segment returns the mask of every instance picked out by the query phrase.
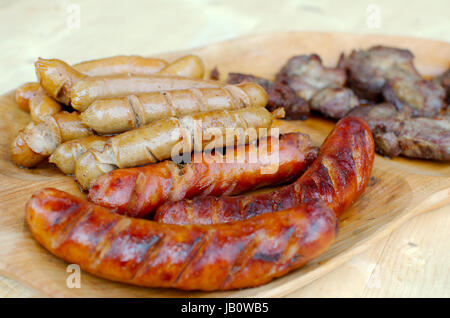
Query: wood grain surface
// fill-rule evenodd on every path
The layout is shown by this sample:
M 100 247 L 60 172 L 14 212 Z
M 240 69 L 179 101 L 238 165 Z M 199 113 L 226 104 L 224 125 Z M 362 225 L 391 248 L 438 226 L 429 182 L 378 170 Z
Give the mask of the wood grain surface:
M 340 218 L 341 225 L 338 239 L 326 253 L 306 266 L 262 287 L 229 292 L 207 293 L 189 293 L 163 289 L 145 289 L 107 281 L 82 272 L 82 287 L 78 289 L 69 289 L 66 284 L 66 264 L 49 254 L 33 240 L 24 222 L 24 204 L 34 191 L 45 186 L 51 186 L 74 193 L 80 193 L 72 178 L 64 176 L 48 164 L 32 170 L 21 169 L 14 166 L 9 159 L 9 142 L 29 119 L 29 115 L 17 109 L 11 93 L 0 98 L 0 108 L 4 115 L 0 120 L 0 128 L 3 133 L 0 137 L 0 272 L 17 281 L 24 283 L 48 296 L 118 296 L 122 297 L 139 296 L 147 297 L 226 296 L 236 297 L 255 296 L 295 296 L 295 291 L 338 267 L 389 234 L 407 220 L 422 213 L 446 206 L 450 203 L 450 168 L 448 164 L 400 158 L 391 160 L 377 156 L 370 184 L 363 196 Z M 394 45 L 411 49 L 416 56 L 416 65 L 423 74 L 434 75 L 443 71 L 449 65 L 450 45 L 444 42 L 401 37 L 351 35 L 347 34 L 306 32 L 288 32 L 249 37 L 230 41 L 190 51 L 201 56 L 209 69 L 217 65 L 223 77 L 230 71 L 239 71 L 272 78 L 281 65 L 292 55 L 315 52 L 322 56 L 325 63 L 333 66 L 342 50 L 348 52 L 351 48 L 366 47 L 376 44 Z M 276 122 L 283 131 L 301 131 L 309 134 L 318 145 L 333 127 L 333 122 L 322 119 L 311 118 L 303 122 Z M 356 264 L 357 269 L 366 268 L 377 278 L 377 269 L 369 264 Z M 436 278 L 445 288 L 449 282 L 447 273 Z M 186 52 L 180 52 L 163 55 L 169 60 Z M 448 255 L 443 255 L 445 267 L 449 264 Z M 379 282 L 375 279 L 371 284 L 376 287 Z M 448 232 L 441 235 L 448 241 Z M 410 254 L 414 255 L 414 242 Z M 427 255 L 422 258 L 426 264 Z

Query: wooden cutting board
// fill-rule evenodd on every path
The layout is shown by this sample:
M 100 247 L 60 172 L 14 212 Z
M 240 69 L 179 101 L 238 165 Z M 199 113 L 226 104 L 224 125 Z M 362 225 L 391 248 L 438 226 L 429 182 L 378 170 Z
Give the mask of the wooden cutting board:
M 400 158 L 390 160 L 377 155 L 370 183 L 366 191 L 340 219 L 340 230 L 337 240 L 328 251 L 304 267 L 261 287 L 227 292 L 202 293 L 198 292 L 184 292 L 175 290 L 142 288 L 113 282 L 81 272 L 81 288 L 69 289 L 66 284 L 68 265 L 47 252 L 34 241 L 25 223 L 24 205 L 35 190 L 50 186 L 83 196 L 72 178 L 62 175 L 55 167 L 45 164 L 36 169 L 19 169 L 10 161 L 9 144 L 19 130 L 29 122 L 29 115 L 18 109 L 12 93 L 0 97 L 0 108 L 2 115 L 0 119 L 0 231 L 0 273 L 34 288 L 50 296 L 67 297 L 252 297 L 283 296 L 307 284 L 342 264 L 356 254 L 366 249 L 413 216 L 450 204 L 450 164 Z M 229 71 L 239 71 L 272 78 L 289 57 L 300 54 L 318 53 L 327 65 L 335 65 L 341 51 L 348 52 L 353 48 L 366 48 L 372 45 L 382 44 L 407 48 L 414 52 L 416 65 L 423 75 L 435 75 L 444 71 L 450 64 L 450 44 L 438 41 L 401 37 L 310 32 L 289 32 L 246 37 L 190 51 L 202 57 L 209 71 L 217 64 L 223 80 Z M 305 121 L 279 121 L 275 123 L 284 131 L 299 131 L 310 134 L 315 143 L 320 144 L 335 124 L 325 119 L 311 118 Z M 161 55 L 169 60 L 187 52 L 179 52 Z

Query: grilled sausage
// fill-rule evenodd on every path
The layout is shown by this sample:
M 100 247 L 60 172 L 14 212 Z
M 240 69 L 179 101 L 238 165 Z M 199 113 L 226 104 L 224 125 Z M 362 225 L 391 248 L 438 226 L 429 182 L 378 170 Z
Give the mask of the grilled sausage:
M 168 75 L 184 77 L 195 78 L 200 79 L 204 77 L 204 66 L 202 60 L 198 56 L 192 55 L 187 55 L 181 57 L 168 65 L 158 73 L 164 75 Z
M 317 148 L 312 146 L 308 135 L 297 133 L 292 133 L 280 136 L 279 140 L 275 137 L 261 138 L 259 142 L 228 149 L 223 157 L 221 153 L 195 153 L 192 157 L 190 162 L 182 166 L 168 160 L 158 163 L 136 168 L 124 169 L 118 169 L 100 177 L 91 186 L 89 190 L 89 200 L 95 203 L 108 208 L 118 213 L 134 217 L 146 218 L 151 216 L 158 206 L 167 201 L 175 201 L 209 195 L 213 196 L 234 195 L 265 186 L 285 183 L 298 177 L 311 163 L 317 155 Z
M 148 124 L 154 121 L 172 116 L 178 117 L 194 113 L 225 109 L 232 110 L 252 106 L 266 106 L 268 99 L 267 94 L 263 88 L 256 84 L 252 83 L 237 85 L 228 85 L 221 88 L 211 88 L 176 90 L 163 92 L 157 92 L 135 95 L 97 100 L 90 105 L 81 115 L 82 122 L 93 129 L 100 134 L 109 134 L 122 132 Z
M 125 96 L 129 95 L 168 90 L 195 88 L 220 87 L 224 85 L 220 82 L 183 77 L 163 75 L 135 75 L 125 74 L 105 76 L 86 76 L 79 72 L 62 61 L 55 59 L 51 60 L 40 59 L 35 63 L 36 73 L 42 87 L 55 99 L 80 111 L 84 111 L 92 102 L 98 99 Z
M 102 59 L 88 61 L 77 64 L 73 66 L 75 70 L 89 76 L 101 76 L 121 74 L 147 75 L 156 73 L 160 71 L 167 75 L 175 75 L 191 77 L 194 75 L 196 79 L 203 66 L 201 61 L 194 60 L 196 57 L 188 56 L 181 58 L 184 61 L 175 62 L 171 65 L 167 65 L 167 62 L 161 59 L 151 58 L 145 58 L 138 56 L 116 56 Z M 32 121 L 40 121 L 43 116 L 48 115 L 53 115 L 61 111 L 61 105 L 46 93 L 39 83 L 27 83 L 23 85 L 16 90 L 16 101 L 19 107 L 26 111 L 30 112 Z M 176 72 L 173 68 L 178 68 Z M 201 66 L 199 71 L 199 65 Z
M 334 213 L 324 206 L 311 204 L 277 212 L 264 214 L 248 220 L 226 224 L 181 226 L 157 223 L 152 221 L 125 217 L 56 189 L 47 188 L 35 193 L 26 205 L 26 219 L 32 234 L 37 241 L 53 254 L 69 263 L 76 263 L 83 269 L 95 275 L 116 281 L 150 287 L 169 287 L 187 290 L 225 290 L 257 286 L 283 275 L 303 265 L 326 250 L 334 240 L 337 232 L 337 221 Z
M 65 174 L 69 175 L 74 174 L 76 161 L 78 160 L 81 155 L 91 148 L 96 150 L 101 151 L 106 143 L 108 137 L 104 136 L 89 136 L 87 137 L 73 140 L 65 142 L 58 146 L 49 158 L 49 162 L 54 164 Z
M 178 224 L 196 223 L 203 224 L 209 224 L 217 222 L 228 222 L 248 218 L 262 213 L 286 209 L 304 203 L 314 201 L 322 201 L 339 216 L 360 195 L 367 185 L 372 168 L 374 157 L 374 141 L 369 127 L 363 119 L 356 117 L 346 117 L 338 122 L 335 128 L 323 144 L 317 158 L 306 172 L 294 183 L 280 188 L 271 192 L 247 196 L 223 197 L 219 198 L 211 197 L 197 198 L 190 200 L 175 202 L 168 202 L 159 207 L 155 215 L 155 220 L 160 222 Z
M 173 157 L 182 151 L 184 155 L 193 152 L 195 145 L 193 141 L 196 137 L 201 150 L 211 146 L 215 147 L 235 144 L 235 138 L 226 138 L 230 131 L 245 138 L 242 143 L 248 142 L 249 138 L 256 139 L 261 131 L 267 133 L 267 129 L 271 126 L 274 117 L 279 114 L 272 114 L 263 107 L 250 107 L 232 111 L 214 111 L 184 116 L 180 118 L 172 117 L 154 122 L 146 126 L 117 135 L 110 138 L 102 151 L 89 150 L 77 160 L 75 172 L 77 180 L 84 189 L 88 189 L 91 182 L 100 176 L 117 168 L 127 168 L 152 163 Z M 255 135 L 248 135 L 248 129 Z M 211 142 L 210 135 L 214 137 Z
M 156 58 L 149 58 L 138 56 L 114 56 L 112 57 L 87 61 L 76 64 L 74 67 L 77 71 L 90 76 L 103 76 L 121 74 L 148 75 L 153 74 L 161 71 L 169 65 L 165 60 Z
M 58 145 L 67 141 L 85 137 L 92 135 L 93 131 L 88 127 L 81 123 L 78 112 L 69 113 L 64 111 L 51 116 L 44 116 L 39 123 L 32 122 L 24 129 L 20 131 L 18 135 L 11 144 L 10 148 L 12 161 L 18 166 L 29 167 L 33 167 L 46 158 L 51 155 Z

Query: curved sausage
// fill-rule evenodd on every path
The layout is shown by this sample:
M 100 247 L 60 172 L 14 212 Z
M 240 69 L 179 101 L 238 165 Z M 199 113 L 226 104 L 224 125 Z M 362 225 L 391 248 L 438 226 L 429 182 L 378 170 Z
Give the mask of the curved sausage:
M 115 214 L 102 207 L 93 204 L 56 189 L 47 188 L 35 193 L 26 205 L 26 220 L 35 239 L 50 252 L 69 263 L 76 263 L 83 269 L 95 275 L 116 281 L 150 287 L 169 287 L 187 290 L 225 290 L 257 286 L 283 275 L 303 265 L 326 250 L 334 240 L 337 232 L 337 221 L 334 213 L 322 205 L 311 204 L 277 212 L 264 214 L 248 220 L 225 224 L 184 226 L 163 224 L 141 219 L 134 219 Z
M 95 76 L 101 76 L 121 74 L 147 75 L 156 73 L 160 71 L 167 75 L 176 75 L 197 78 L 199 72 L 201 72 L 203 66 L 201 60 L 197 62 L 198 57 L 187 56 L 178 60 L 170 65 L 165 61 L 161 59 L 151 58 L 146 58 L 138 56 L 115 56 L 113 57 L 105 58 L 83 62 L 74 65 L 73 68 L 84 75 Z M 36 82 L 24 84 L 16 90 L 16 101 L 19 107 L 26 111 L 30 112 L 32 120 L 38 122 L 46 115 L 53 115 L 61 111 L 62 107 L 59 103 L 47 94 L 40 84 Z M 171 71 L 177 67 L 177 71 L 171 74 Z
M 71 105 L 76 110 L 83 111 L 94 101 L 98 99 L 116 97 L 153 92 L 158 91 L 194 88 L 216 88 L 225 85 L 220 82 L 183 77 L 151 74 L 152 75 L 139 75 L 123 74 L 104 76 L 88 76 L 81 73 L 61 60 L 54 59 L 48 60 L 40 58 L 35 64 L 36 73 L 42 87 L 55 99 L 67 105 Z
M 219 143 L 221 147 L 235 145 L 235 143 L 244 143 L 258 138 L 258 134 L 268 133 L 273 120 L 277 113 L 272 114 L 263 107 L 249 107 L 231 111 L 213 111 L 184 116 L 179 118 L 173 117 L 156 121 L 140 128 L 110 137 L 107 143 L 102 151 L 89 150 L 78 159 L 75 170 L 76 179 L 84 189 L 88 189 L 90 183 L 100 176 L 118 168 L 126 168 L 153 163 L 174 157 L 180 153 L 189 154 L 196 149 L 217 148 Z M 234 137 L 244 137 L 245 140 L 238 139 Z
M 195 153 L 188 164 L 180 165 L 169 160 L 141 167 L 126 169 L 118 169 L 100 177 L 89 188 L 89 200 L 97 204 L 108 208 L 117 213 L 133 217 L 146 218 L 151 216 L 156 208 L 166 201 L 177 201 L 190 198 L 209 195 L 214 196 L 233 195 L 270 185 L 285 183 L 298 177 L 311 163 L 317 155 L 317 148 L 311 146 L 309 136 L 298 133 L 291 133 L 282 136 L 278 139 L 274 137 L 263 138 L 256 142 L 227 149 L 225 156 L 219 153 Z
M 176 90 L 194 88 L 215 88 L 223 86 L 221 82 L 180 77 L 159 75 L 138 76 L 130 75 L 116 75 L 105 77 L 87 77 L 77 82 L 72 88 L 67 96 L 67 100 L 72 107 L 80 111 L 84 111 L 93 102 L 98 99 L 109 98 L 153 92 Z
M 238 85 L 227 85 L 223 87 L 217 88 L 188 89 L 147 93 L 136 95 L 129 95 L 125 97 L 107 98 L 94 101 L 81 115 L 82 122 L 100 134 L 106 134 L 119 133 L 145 125 L 160 119 L 167 118 L 172 116 L 177 117 L 202 112 L 218 110 L 232 110 L 245 107 L 256 106 L 262 107 L 266 106 L 268 99 L 267 94 L 262 87 L 253 83 L 247 83 Z
M 223 197 L 219 198 L 211 197 L 198 198 L 176 202 L 168 202 L 159 207 L 155 215 L 155 220 L 159 222 L 177 224 L 207 224 L 245 219 L 262 213 L 286 209 L 300 204 L 309 202 L 322 201 L 339 216 L 366 188 L 371 172 L 374 159 L 374 141 L 369 127 L 363 119 L 356 117 L 346 117 L 338 122 L 334 129 L 324 142 L 317 158 L 306 172 L 294 183 L 280 188 L 271 192 L 247 196 Z

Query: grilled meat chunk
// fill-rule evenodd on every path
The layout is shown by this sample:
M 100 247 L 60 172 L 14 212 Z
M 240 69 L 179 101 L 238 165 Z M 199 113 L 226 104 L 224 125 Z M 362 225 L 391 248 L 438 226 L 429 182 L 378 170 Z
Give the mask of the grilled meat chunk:
M 433 83 L 439 84 L 440 85 L 445 89 L 446 93 L 446 99 L 447 103 L 450 103 L 450 67 L 445 73 L 433 79 Z M 447 105 L 447 112 L 449 112 L 449 109 Z
M 445 108 L 445 90 L 439 85 L 428 81 L 417 75 L 405 73 L 406 72 L 398 72 L 396 75 L 388 79 L 383 89 L 383 94 L 385 101 L 394 105 L 399 110 L 405 110 L 409 108 L 411 111 L 413 116 L 420 116 L 431 117 L 440 113 L 441 109 Z
M 353 50 L 348 57 L 342 56 L 340 61 L 339 66 L 345 69 L 347 73 L 347 83 L 355 92 L 361 98 L 372 100 L 381 100 L 381 96 L 385 83 L 387 74 L 395 69 L 404 69 L 411 73 L 417 73 L 412 62 L 414 57 L 412 53 L 408 50 L 394 48 L 382 46 L 375 46 L 367 50 Z
M 422 78 L 415 68 L 413 62 L 414 55 L 408 50 L 381 46 L 376 46 L 366 50 L 362 50 L 352 51 L 348 57 L 342 56 L 338 66 L 346 69 L 348 78 L 347 83 L 355 92 L 361 98 L 377 101 L 384 100 L 395 105 L 399 111 L 408 108 L 414 116 L 420 116 L 431 117 L 437 115 L 445 106 L 444 100 L 445 94 L 444 90 L 438 85 Z
M 317 54 L 313 54 L 309 55 L 302 55 L 291 57 L 277 75 L 276 80 L 285 82 L 302 98 L 308 101 L 312 98 L 315 93 L 321 89 L 331 86 L 343 86 L 346 81 L 345 71 L 339 68 L 332 68 L 324 67 L 320 58 Z
M 359 101 L 358 99 L 351 89 L 342 87 L 329 87 L 323 89 L 316 93 L 310 101 L 311 109 L 319 112 L 328 117 L 339 119 L 343 117 L 351 110 L 359 105 Z
M 268 107 L 269 110 L 272 111 L 277 108 L 282 107 L 284 108 L 286 113 L 285 118 L 291 120 L 304 120 L 310 112 L 310 106 L 306 100 L 298 96 L 294 90 L 284 81 L 275 81 L 270 87 L 268 91 L 269 98 Z
M 432 118 L 420 117 L 409 117 L 408 112 L 400 112 L 391 104 L 384 103 L 373 106 L 358 107 L 351 111 L 348 115 L 361 117 L 366 120 L 373 133 L 377 152 L 390 157 L 402 155 L 407 157 L 445 161 L 450 161 L 450 116 L 437 116 Z

